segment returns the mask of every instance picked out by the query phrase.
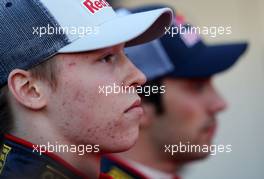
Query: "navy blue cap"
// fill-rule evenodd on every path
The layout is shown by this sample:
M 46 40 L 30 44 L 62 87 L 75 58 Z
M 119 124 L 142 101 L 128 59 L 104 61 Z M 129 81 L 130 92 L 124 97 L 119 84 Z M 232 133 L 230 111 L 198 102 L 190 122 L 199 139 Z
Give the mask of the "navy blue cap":
M 216 45 L 208 45 L 203 42 L 199 34 L 193 33 L 178 33 L 173 35 L 173 37 L 171 33 L 166 33 L 163 37 L 159 39 L 162 46 L 164 50 L 167 54 L 169 58 L 174 65 L 174 70 L 166 75 L 174 77 L 191 78 L 198 78 L 209 77 L 228 69 L 236 63 L 241 55 L 244 53 L 247 48 L 248 44 L 246 43 L 236 43 Z M 134 9 L 130 9 L 131 12 L 135 13 L 157 8 L 164 7 L 164 5 L 154 5 L 148 6 L 141 7 Z M 179 24 L 180 25 L 185 28 L 187 32 L 192 32 L 190 30 L 192 26 L 181 22 L 177 22 L 177 16 L 175 19 L 175 24 L 170 28 L 179 28 Z M 145 51 L 141 53 L 149 53 Z M 143 67 L 137 66 L 141 69 Z M 153 68 L 152 71 L 156 71 Z M 145 65 L 148 66 L 147 62 Z
M 128 55 L 131 60 L 146 76 L 148 81 L 152 80 L 167 74 L 173 71 L 174 67 L 167 54 L 162 47 L 159 40 L 156 40 L 151 42 L 133 47 L 126 48 L 125 51 Z

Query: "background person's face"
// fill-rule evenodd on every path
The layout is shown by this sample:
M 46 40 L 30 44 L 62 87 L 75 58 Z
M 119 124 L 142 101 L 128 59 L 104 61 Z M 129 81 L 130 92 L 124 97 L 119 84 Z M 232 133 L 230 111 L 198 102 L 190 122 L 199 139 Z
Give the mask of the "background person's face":
M 101 152 L 115 151 L 122 151 L 131 147 L 135 142 L 138 136 L 139 119 L 143 112 L 142 108 L 138 107 L 128 110 L 136 101 L 140 99 L 138 95 L 125 93 L 111 94 L 106 95 L 99 91 L 99 87 L 108 86 L 113 86 L 113 83 L 120 86 L 129 86 L 142 85 L 145 81 L 145 77 L 127 58 L 123 52 L 123 44 L 114 47 L 87 53 L 75 54 L 64 54 L 59 57 L 58 64 L 60 70 L 58 78 L 58 87 L 50 102 L 51 106 L 49 109 L 53 118 L 54 127 L 67 139 L 74 143 L 89 144 L 100 145 Z
M 213 86 L 211 79 L 172 79 L 168 78 L 164 80 L 164 84 L 166 87 L 166 92 L 162 98 L 163 106 L 165 110 L 161 117 L 156 116 L 156 119 L 153 120 L 153 131 L 158 144 L 177 145 L 181 142 L 186 144 L 203 145 L 210 145 L 216 130 L 217 124 L 216 116 L 218 113 L 226 108 L 226 104 L 216 91 Z M 176 156 L 172 157 L 179 161 L 181 160 L 186 161 L 203 158 L 207 156 L 210 153 L 177 153 Z

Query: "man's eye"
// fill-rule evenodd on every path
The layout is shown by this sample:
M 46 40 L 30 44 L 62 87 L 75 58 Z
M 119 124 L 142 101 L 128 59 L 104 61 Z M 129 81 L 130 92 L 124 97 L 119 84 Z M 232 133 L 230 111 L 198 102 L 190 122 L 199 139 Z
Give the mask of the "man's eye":
M 113 55 L 108 55 L 106 56 L 100 60 L 101 62 L 106 63 L 111 63 L 115 61 L 116 57 Z
M 205 90 L 206 86 L 204 83 L 202 83 L 196 82 L 198 83 L 194 83 L 192 84 L 192 88 L 196 91 L 197 91 L 201 92 Z

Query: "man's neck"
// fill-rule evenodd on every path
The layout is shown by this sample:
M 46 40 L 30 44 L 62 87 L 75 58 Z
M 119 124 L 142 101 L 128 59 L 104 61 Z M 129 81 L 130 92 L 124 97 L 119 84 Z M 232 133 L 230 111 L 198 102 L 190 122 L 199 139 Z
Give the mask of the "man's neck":
M 10 132 L 10 134 L 23 139 L 32 143 L 36 145 L 48 145 L 48 143 L 51 145 L 62 145 L 71 147 L 72 145 L 76 145 L 76 149 L 78 149 L 78 145 L 69 141 L 64 137 L 56 130 L 46 122 L 44 122 L 48 120 L 41 120 L 35 119 L 37 120 L 30 120 L 31 124 L 21 123 L 15 123 L 15 129 Z M 61 158 L 78 170 L 82 173 L 92 178 L 98 178 L 100 171 L 100 158 L 94 154 L 90 153 L 84 153 L 84 155 L 79 155 L 78 150 L 76 153 L 61 151 L 55 151 L 54 154 Z
M 141 131 L 140 136 L 136 144 L 133 148 L 126 152 L 118 154 L 116 154 L 117 156 L 125 159 L 132 160 L 139 163 L 152 168 L 169 174 L 173 174 L 173 175 L 180 169 L 182 165 L 180 164 L 175 163 L 175 161 L 165 159 L 167 158 L 162 156 L 162 152 L 164 152 L 162 148 L 159 150 L 157 150 L 157 146 L 153 143 L 153 141 L 149 136 L 146 131 Z

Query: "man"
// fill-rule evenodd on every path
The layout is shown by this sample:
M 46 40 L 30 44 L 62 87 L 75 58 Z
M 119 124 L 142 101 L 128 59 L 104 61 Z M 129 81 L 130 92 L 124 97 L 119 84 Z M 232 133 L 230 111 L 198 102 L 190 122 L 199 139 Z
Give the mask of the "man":
M 143 112 L 140 106 L 140 97 L 134 93 L 110 94 L 106 97 L 101 90 L 114 84 L 133 88 L 138 85 L 143 85 L 146 77 L 128 60 L 123 51 L 124 46 L 131 46 L 149 41 L 161 36 L 166 26 L 170 25 L 172 14 L 171 10 L 167 8 L 136 14 L 122 18 L 117 17 L 110 4 L 103 0 L 55 0 L 30 0 L 20 1 L 0 1 L 1 30 L 0 37 L 0 84 L 1 88 L 0 111 L 0 125 L 2 138 L 1 142 L 0 167 L 0 178 L 32 178 L 36 179 L 43 178 L 99 178 L 99 169 L 100 153 L 119 152 L 129 149 L 135 142 L 138 136 L 139 119 Z
M 246 43 L 209 46 L 202 41 L 198 34 L 186 33 L 182 34 L 178 34 L 173 37 L 171 33 L 168 33 L 158 41 L 127 49 L 127 53 L 133 61 L 148 77 L 148 81 L 145 87 L 150 86 L 154 89 L 160 89 L 165 86 L 165 93 L 160 90 L 159 93 L 153 91 L 150 95 L 143 93 L 143 106 L 145 113 L 140 122 L 141 131 L 139 139 L 134 147 L 127 152 L 115 155 L 109 155 L 103 158 L 102 163 L 102 170 L 112 176 L 123 179 L 130 178 L 165 179 L 178 178 L 180 169 L 186 164 L 190 162 L 206 158 L 210 153 L 214 153 L 218 150 L 224 152 L 231 152 L 231 146 L 221 146 L 217 149 L 212 144 L 212 140 L 216 131 L 217 125 L 217 114 L 226 108 L 226 103 L 216 90 L 213 84 L 213 77 L 217 74 L 230 68 L 244 52 L 247 45 Z M 182 17 L 177 16 L 174 24 L 171 29 L 178 27 L 181 25 L 188 29 L 192 27 L 185 24 Z M 150 9 L 144 7 L 139 10 Z M 170 66 L 173 66 L 172 71 Z

